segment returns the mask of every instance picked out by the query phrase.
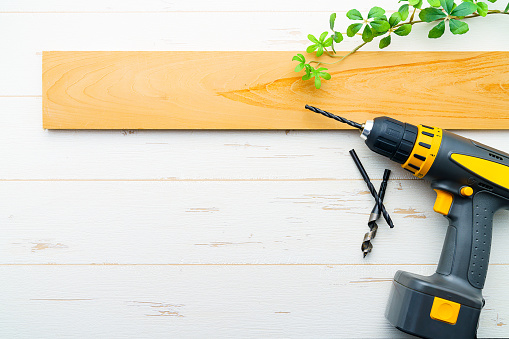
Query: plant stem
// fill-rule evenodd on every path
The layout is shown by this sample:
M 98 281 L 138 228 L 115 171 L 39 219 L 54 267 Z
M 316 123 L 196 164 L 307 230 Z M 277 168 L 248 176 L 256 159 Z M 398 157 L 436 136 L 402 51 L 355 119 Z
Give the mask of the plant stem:
M 413 21 L 417 8 L 414 8 L 413 12 L 412 13 L 408 23 L 410 23 L 410 25 Z

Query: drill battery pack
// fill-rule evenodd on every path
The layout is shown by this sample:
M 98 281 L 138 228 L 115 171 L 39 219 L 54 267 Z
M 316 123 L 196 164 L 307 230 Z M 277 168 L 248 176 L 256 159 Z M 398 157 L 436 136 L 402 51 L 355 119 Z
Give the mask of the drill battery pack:
M 436 273 L 431 276 L 423 276 L 403 271 L 398 271 L 394 278 L 385 315 L 391 324 L 400 330 L 410 334 L 419 336 L 423 338 L 475 338 L 478 322 L 482 307 L 477 298 L 472 299 L 467 295 L 461 295 L 444 288 L 448 284 L 443 282 L 443 276 Z

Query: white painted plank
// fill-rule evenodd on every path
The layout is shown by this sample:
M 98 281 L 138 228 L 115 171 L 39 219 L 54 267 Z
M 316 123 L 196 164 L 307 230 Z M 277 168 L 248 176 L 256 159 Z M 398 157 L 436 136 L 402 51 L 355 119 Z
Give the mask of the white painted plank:
M 250 13 L 221 12 L 215 13 L 172 12 L 168 13 L 104 13 L 90 14 L 70 13 L 28 14 L 8 13 L 0 14 L 0 32 L 16 32 L 2 37 L 2 46 L 5 53 L 0 54 L 0 96 L 41 95 L 41 51 L 46 50 L 174 50 L 178 51 L 243 50 L 287 50 L 304 51 L 309 42 L 306 36 L 310 33 L 317 35 L 328 29 L 329 13 L 270 12 Z M 470 31 L 463 36 L 453 36 L 449 31 L 443 39 L 427 39 L 427 32 L 432 27 L 428 24 L 415 25 L 411 38 L 400 37 L 393 39 L 390 50 L 442 50 L 446 51 L 495 50 L 509 50 L 509 37 L 501 32 L 509 31 L 509 20 L 506 15 L 487 18 L 476 18 L 471 20 Z M 359 37 L 341 42 L 342 50 L 354 49 L 361 41 Z M 351 23 L 344 15 L 337 18 L 337 27 L 346 27 Z M 378 50 L 378 42 L 365 46 L 364 50 Z M 289 59 L 288 70 L 293 69 L 294 65 Z M 497 27 L 495 34 L 492 27 Z
M 297 1 L 290 3 L 286 1 L 263 0 L 247 2 L 228 0 L 211 1 L 201 0 L 180 1 L 174 0 L 146 0 L 142 1 L 124 0 L 94 0 L 82 1 L 48 0 L 43 1 L 31 0 L 4 0 L 0 6 L 0 12 L 7 13 L 24 13 L 41 12 L 48 13 L 105 12 L 109 13 L 128 12 L 205 12 L 243 12 L 252 11 L 273 12 L 277 11 L 284 12 L 289 12 L 344 11 L 348 10 L 352 6 L 362 11 L 367 11 L 374 5 L 372 0 L 357 0 L 355 5 L 346 6 L 335 1 L 331 0 L 322 1 L 311 4 Z M 397 1 L 389 0 L 377 0 L 376 5 L 381 6 L 388 10 L 397 10 L 400 6 Z
M 0 236 L 0 264 L 103 264 L 358 264 L 437 264 L 448 224 L 446 219 L 432 210 L 435 194 L 421 181 L 390 181 L 385 203 L 396 225 L 392 230 L 381 219 L 379 232 L 374 242 L 374 251 L 364 260 L 360 248 L 364 234 L 368 229 L 366 224 L 373 202 L 361 180 L 330 182 L 4 182 L 0 183 L 0 222 L 3 230 Z M 505 210 L 496 215 L 491 263 L 500 264 L 507 263 L 505 248 L 508 214 Z
M 0 309 L 2 334 L 6 337 L 29 338 L 95 337 L 100 338 L 143 338 L 166 337 L 193 338 L 252 338 L 256 337 L 327 338 L 411 338 L 392 327 L 383 317 L 393 275 L 398 268 L 421 274 L 432 274 L 431 266 L 372 266 L 368 267 L 348 266 L 57 266 L 1 266 L 2 286 L 0 290 L 2 305 Z M 490 281 L 484 291 L 486 305 L 481 315 L 478 337 L 500 338 L 509 336 L 509 313 L 507 309 L 509 298 L 505 285 L 509 275 L 509 266 L 494 266 L 490 272 Z
M 312 4 L 295 1 L 290 3 L 283 0 L 263 0 L 247 2 L 232 0 L 209 1 L 205 0 L 178 1 L 174 0 L 146 0 L 142 1 L 132 0 L 92 0 L 84 1 L 50 0 L 41 1 L 35 0 L 4 0 L 0 6 L 0 13 L 31 13 L 35 12 L 52 13 L 73 13 L 86 12 L 91 13 L 104 12 L 108 13 L 131 12 L 229 12 L 243 12 L 252 11 L 273 12 L 277 11 L 284 12 L 312 12 L 325 11 L 329 12 L 346 11 L 352 8 L 367 12 L 374 5 L 380 6 L 389 11 L 396 11 L 401 4 L 393 0 L 358 0 L 354 3 L 342 3 L 332 0 L 319 1 Z M 494 4 L 489 3 L 490 9 L 504 9 L 506 2 L 500 1 Z M 428 6 L 425 1 L 424 7 Z
M 146 180 L 267 180 L 337 180 L 361 178 L 348 153 L 350 149 L 355 148 L 372 179 L 381 179 L 384 168 L 392 168 L 394 178 L 413 178 L 396 163 L 371 151 L 365 145 L 357 131 L 134 131 L 48 131 L 42 129 L 41 98 L 0 98 L 0 124 L 3 128 L 0 134 L 0 153 L 5 160 L 0 167 L 0 180 L 106 179 L 125 180 L 141 179 Z M 460 134 L 509 153 L 509 131 L 461 131 Z

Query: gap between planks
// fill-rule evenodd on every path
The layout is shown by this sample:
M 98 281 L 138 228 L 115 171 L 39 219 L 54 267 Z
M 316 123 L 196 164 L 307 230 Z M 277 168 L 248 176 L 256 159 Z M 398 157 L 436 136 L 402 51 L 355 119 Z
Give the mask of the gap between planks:
M 313 178 L 291 179 L 268 179 L 263 178 L 241 179 L 236 178 L 230 179 L 226 179 L 220 178 L 216 179 L 212 178 L 189 179 L 169 178 L 162 178 L 160 179 L 0 179 L 0 182 L 310 182 L 333 181 L 363 181 L 363 179 L 357 178 Z M 409 181 L 418 180 L 418 178 L 391 177 L 391 180 L 400 180 Z M 371 178 L 371 180 L 382 180 L 382 178 Z
M 156 10 L 152 11 L 0 11 L 0 14 L 141 14 L 174 13 L 304 13 L 325 13 L 330 14 L 331 12 L 340 13 L 347 13 L 347 11 L 321 10 L 298 11 L 284 10 L 228 10 L 206 11 L 176 10 Z M 388 10 L 388 12 L 393 12 L 398 11 L 395 9 L 393 10 Z
M 210 264 L 195 263 L 171 264 L 173 263 L 157 264 L 142 263 L 136 264 L 101 263 L 79 263 L 75 264 L 43 263 L 21 263 L 17 264 L 13 263 L 0 264 L 0 266 L 436 266 L 436 263 L 430 264 L 378 264 L 374 263 L 356 264 L 322 264 L 310 263 L 308 264 L 304 263 L 298 264 L 284 263 L 280 264 L 270 263 L 261 263 L 257 264 L 249 263 L 234 263 L 230 264 L 218 263 L 208 263 Z M 509 264 L 488 264 L 491 265 L 504 266 L 509 265 Z

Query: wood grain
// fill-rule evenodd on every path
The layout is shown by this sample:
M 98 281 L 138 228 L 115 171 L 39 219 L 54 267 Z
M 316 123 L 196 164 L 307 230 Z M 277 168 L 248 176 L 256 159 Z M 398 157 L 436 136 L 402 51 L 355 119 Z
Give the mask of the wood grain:
M 334 79 L 324 85 L 321 91 L 315 90 L 312 82 L 303 82 L 292 70 L 293 66 L 290 60 L 293 52 L 43 52 L 43 126 L 49 129 L 341 129 L 345 126 L 302 109 L 307 102 L 360 122 L 384 114 L 413 123 L 425 123 L 451 129 L 496 129 L 509 128 L 509 52 L 363 52 L 330 69 Z

